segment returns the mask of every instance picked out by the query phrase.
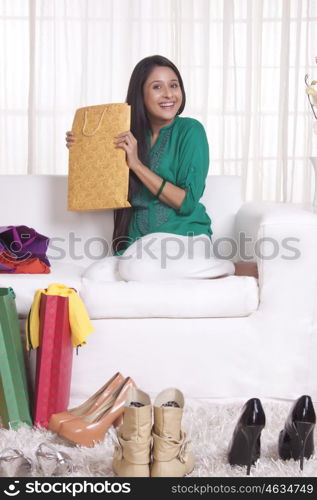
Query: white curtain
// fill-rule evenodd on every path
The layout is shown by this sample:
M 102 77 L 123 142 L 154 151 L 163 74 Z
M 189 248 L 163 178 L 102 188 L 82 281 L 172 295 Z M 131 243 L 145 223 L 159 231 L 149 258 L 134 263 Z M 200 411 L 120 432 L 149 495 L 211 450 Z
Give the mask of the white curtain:
M 82 106 L 113 102 L 124 102 L 130 74 L 140 58 L 159 53 L 173 60 L 182 73 L 187 93 L 187 104 L 183 115 L 197 118 L 206 126 L 210 147 L 210 174 L 240 174 L 243 179 L 245 199 L 308 202 L 312 200 L 314 179 L 309 157 L 317 154 L 317 136 L 312 133 L 313 118 L 305 92 L 304 78 L 306 73 L 317 78 L 317 0 L 19 0 L 0 0 L 0 174 L 68 174 L 68 152 L 65 146 L 65 132 L 71 129 L 75 109 Z

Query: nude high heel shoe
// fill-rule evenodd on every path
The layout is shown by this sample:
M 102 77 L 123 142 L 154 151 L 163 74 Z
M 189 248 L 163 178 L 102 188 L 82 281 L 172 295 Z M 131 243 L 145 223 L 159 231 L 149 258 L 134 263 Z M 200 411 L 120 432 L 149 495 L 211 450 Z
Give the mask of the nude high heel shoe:
M 62 423 L 58 431 L 59 436 L 64 438 L 74 444 L 89 447 L 93 447 L 98 442 L 103 440 L 107 431 L 111 425 L 119 425 L 122 421 L 122 415 L 124 411 L 124 407 L 130 388 L 136 386 L 132 378 L 127 377 L 121 385 L 97 408 L 92 412 L 86 415 L 81 418 L 77 417 Z
M 77 417 L 82 417 L 87 414 L 94 412 L 98 407 L 102 405 L 104 401 L 108 399 L 111 394 L 122 384 L 124 380 L 124 376 L 119 372 L 117 372 L 95 393 L 87 400 L 77 407 L 69 410 L 51 415 L 48 426 L 48 429 L 53 432 L 58 433 L 60 427 L 62 423 Z

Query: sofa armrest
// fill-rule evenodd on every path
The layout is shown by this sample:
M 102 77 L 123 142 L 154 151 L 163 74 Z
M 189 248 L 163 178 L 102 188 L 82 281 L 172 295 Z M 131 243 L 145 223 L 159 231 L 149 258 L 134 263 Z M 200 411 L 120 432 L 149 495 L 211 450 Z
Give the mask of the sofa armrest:
M 258 203 L 250 202 L 243 205 L 236 214 L 235 223 L 235 235 L 238 246 L 238 259 L 256 261 L 258 266 L 260 294 L 260 310 L 264 311 L 268 308 L 272 312 L 297 316 L 298 314 L 307 319 L 313 316 L 316 303 L 317 283 L 317 215 L 293 204 L 288 204 L 269 202 L 262 202 Z

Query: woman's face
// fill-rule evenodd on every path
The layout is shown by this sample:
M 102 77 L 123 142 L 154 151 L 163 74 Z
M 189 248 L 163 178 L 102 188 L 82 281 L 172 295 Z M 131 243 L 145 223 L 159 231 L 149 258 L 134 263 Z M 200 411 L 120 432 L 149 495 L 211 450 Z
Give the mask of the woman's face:
M 143 90 L 144 102 L 147 112 L 149 120 L 151 124 L 160 124 L 165 126 L 173 121 L 182 103 L 182 93 L 178 79 L 175 73 L 171 68 L 163 66 L 156 66 L 149 75 L 144 84 Z

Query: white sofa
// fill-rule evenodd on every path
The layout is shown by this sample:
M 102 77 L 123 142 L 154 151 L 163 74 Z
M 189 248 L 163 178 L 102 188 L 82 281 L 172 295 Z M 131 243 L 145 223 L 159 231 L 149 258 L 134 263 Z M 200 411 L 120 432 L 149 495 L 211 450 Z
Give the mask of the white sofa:
M 95 282 L 82 277 L 83 271 L 96 259 L 104 256 L 111 243 L 113 211 L 87 212 L 67 212 L 67 176 L 28 176 L 0 176 L 1 226 L 24 224 L 51 238 L 48 252 L 52 273 L 45 275 L 0 275 L 0 285 L 14 287 L 22 329 L 36 289 L 45 287 L 51 282 L 59 282 L 77 289 L 86 305 L 95 330 L 77 356 L 74 352 L 70 406 L 78 404 L 89 396 L 118 370 L 134 379 L 140 388 L 152 395 L 169 386 L 177 386 L 190 398 L 237 398 L 260 397 L 294 399 L 303 394 L 309 394 L 317 402 L 317 257 L 317 218 L 315 214 L 294 205 L 270 203 L 242 203 L 240 178 L 235 176 L 209 176 L 203 200 L 213 221 L 214 243 L 222 256 L 235 260 L 247 257 L 258 262 L 259 277 L 232 276 L 213 280 L 190 280 L 153 283 L 125 282 Z M 250 239 L 245 249 L 241 242 L 241 234 Z M 296 247 L 299 254 L 293 261 L 294 251 L 286 247 Z M 239 240 L 238 252 L 229 254 Z

